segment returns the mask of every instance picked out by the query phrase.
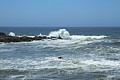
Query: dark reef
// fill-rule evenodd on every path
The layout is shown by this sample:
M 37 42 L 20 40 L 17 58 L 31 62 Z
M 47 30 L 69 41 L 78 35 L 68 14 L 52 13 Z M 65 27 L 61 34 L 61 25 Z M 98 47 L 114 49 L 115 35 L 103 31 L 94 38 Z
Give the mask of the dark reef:
M 0 42 L 27 42 L 35 40 L 39 40 L 48 39 L 53 39 L 51 40 L 58 39 L 62 39 L 60 38 L 53 37 L 41 36 L 36 36 L 32 37 L 24 36 L 18 37 L 20 36 L 11 36 L 4 34 L 6 33 L 0 32 Z

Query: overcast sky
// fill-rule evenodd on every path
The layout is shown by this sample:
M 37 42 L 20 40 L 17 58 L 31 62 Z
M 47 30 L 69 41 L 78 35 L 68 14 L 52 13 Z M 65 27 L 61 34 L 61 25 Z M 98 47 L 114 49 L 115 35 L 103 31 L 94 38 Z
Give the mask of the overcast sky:
M 120 0 L 0 0 L 0 26 L 6 27 L 4 26 L 25 27 L 30 27 L 67 27 L 98 27 L 103 26 L 101 27 L 112 26 L 120 26 Z

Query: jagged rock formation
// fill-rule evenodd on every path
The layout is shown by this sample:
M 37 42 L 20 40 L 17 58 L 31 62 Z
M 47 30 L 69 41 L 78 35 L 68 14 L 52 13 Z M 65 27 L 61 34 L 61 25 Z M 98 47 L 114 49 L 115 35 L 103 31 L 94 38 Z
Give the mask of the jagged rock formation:
M 39 40 L 48 39 L 54 39 L 52 40 L 57 39 L 59 38 L 54 37 L 40 36 L 36 36 L 32 37 L 24 36 L 21 37 L 17 36 L 11 36 L 4 34 L 6 33 L 0 32 L 0 42 L 27 42 L 35 40 Z

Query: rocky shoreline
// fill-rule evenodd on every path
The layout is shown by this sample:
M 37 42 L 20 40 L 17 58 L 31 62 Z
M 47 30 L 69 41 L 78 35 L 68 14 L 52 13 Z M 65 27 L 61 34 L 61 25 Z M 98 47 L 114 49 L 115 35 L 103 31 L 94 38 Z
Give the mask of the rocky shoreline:
M 58 38 L 54 37 L 40 36 L 35 36 L 31 37 L 25 36 L 14 36 L 6 35 L 5 33 L 1 32 L 0 33 L 0 42 L 29 42 L 35 40 L 39 40 L 50 39 L 54 39 L 52 40 L 57 39 L 62 39 L 60 37 Z

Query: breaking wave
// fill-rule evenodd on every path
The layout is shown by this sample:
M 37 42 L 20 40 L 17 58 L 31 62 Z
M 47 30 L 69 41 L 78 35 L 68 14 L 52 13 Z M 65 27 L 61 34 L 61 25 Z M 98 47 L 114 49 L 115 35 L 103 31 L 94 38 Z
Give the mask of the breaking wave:
M 102 35 L 98 36 L 91 36 L 77 35 L 70 35 L 70 33 L 65 29 L 60 29 L 57 31 L 51 31 L 49 34 L 50 37 L 55 37 L 65 39 L 72 39 L 76 40 L 74 39 L 79 40 L 88 40 L 95 39 L 99 39 L 107 37 L 107 36 Z
M 10 31 L 9 36 L 15 36 L 15 33 L 11 32 Z
M 60 29 L 57 31 L 51 31 L 49 34 L 50 37 L 55 37 L 59 38 L 59 37 L 63 39 L 70 39 L 70 33 L 65 29 Z
M 69 31 L 68 31 L 65 29 L 58 29 L 60 30 L 52 31 L 47 35 L 42 35 L 42 33 L 38 34 L 40 35 L 34 35 L 37 36 L 42 36 L 53 37 L 66 40 L 88 40 L 99 39 L 107 37 L 107 36 L 102 35 L 96 36 L 94 35 L 90 36 L 86 35 L 88 36 L 84 35 L 70 35 Z M 14 32 L 11 32 L 7 35 L 12 36 L 16 36 Z M 28 35 L 21 35 L 23 36 L 19 36 L 19 37 L 26 36 Z M 30 35 L 29 35 L 28 37 L 35 37 Z
M 101 79 L 111 79 L 109 80 L 116 79 L 120 79 L 119 74 L 120 76 L 120 45 L 119 47 L 120 42 L 119 37 L 110 36 L 98 35 L 85 35 L 87 34 L 81 35 L 82 34 L 76 35 L 72 34 L 66 29 L 60 29 L 55 31 L 51 31 L 48 35 L 45 35 L 41 33 L 38 36 L 56 37 L 56 39 L 51 39 L 37 40 L 29 42 L 9 43 L 0 43 L 0 77 L 1 79 L 10 80 L 18 80 L 16 79 L 22 80 L 35 79 L 52 80 L 61 79 L 65 80 L 76 79 L 80 79 L 84 80 L 84 79 L 88 80 Z M 30 35 L 25 35 L 29 37 L 35 37 Z M 15 36 L 13 35 L 11 34 L 11 36 Z

